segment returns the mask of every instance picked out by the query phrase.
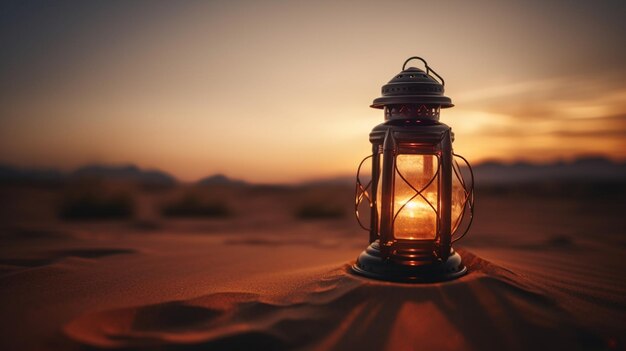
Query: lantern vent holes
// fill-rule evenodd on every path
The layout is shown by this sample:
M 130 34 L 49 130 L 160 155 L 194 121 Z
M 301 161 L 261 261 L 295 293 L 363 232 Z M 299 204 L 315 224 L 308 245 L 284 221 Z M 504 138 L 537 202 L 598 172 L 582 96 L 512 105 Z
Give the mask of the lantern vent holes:
M 386 120 L 394 120 L 398 119 L 405 120 L 431 120 L 435 122 L 439 121 L 440 107 L 435 105 L 423 105 L 397 105 L 385 106 L 384 111 Z
M 390 120 L 385 123 L 386 125 L 399 126 L 426 126 L 439 124 L 439 122 L 428 119 L 392 119 L 394 120 Z
M 427 78 L 429 77 L 425 74 L 412 74 L 408 75 L 408 78 Z M 397 79 L 401 79 L 405 77 L 406 76 L 401 74 L 396 76 Z M 416 68 L 412 67 L 410 67 L 414 69 Z

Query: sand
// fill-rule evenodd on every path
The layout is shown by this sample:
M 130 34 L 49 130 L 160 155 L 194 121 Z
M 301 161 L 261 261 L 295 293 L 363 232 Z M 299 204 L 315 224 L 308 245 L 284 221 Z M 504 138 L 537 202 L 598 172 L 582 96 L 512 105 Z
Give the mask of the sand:
M 253 350 L 585 350 L 624 349 L 626 330 L 626 285 L 622 271 L 624 250 L 624 228 L 619 209 L 609 203 L 603 208 L 570 200 L 486 195 L 480 200 L 476 225 L 459 249 L 470 273 L 452 282 L 429 284 L 400 284 L 375 281 L 352 275 L 348 268 L 366 244 L 367 234 L 359 230 L 350 217 L 326 220 L 300 220 L 282 209 L 290 207 L 281 195 L 264 195 L 249 208 L 259 208 L 256 214 L 223 219 L 172 220 L 164 219 L 68 223 L 43 216 L 37 221 L 3 219 L 0 254 L 0 350 L 152 349 Z M 275 200 L 283 205 L 266 205 Z

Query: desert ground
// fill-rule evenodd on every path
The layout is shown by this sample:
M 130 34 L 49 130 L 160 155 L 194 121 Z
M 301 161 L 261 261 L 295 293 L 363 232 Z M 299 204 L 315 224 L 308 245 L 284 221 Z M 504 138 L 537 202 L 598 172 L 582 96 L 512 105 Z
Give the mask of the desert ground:
M 233 184 L 152 186 L 116 182 L 89 181 L 58 184 L 4 184 L 0 189 L 0 350 L 155 350 L 514 350 L 617 350 L 626 348 L 626 281 L 624 274 L 626 243 L 624 184 L 534 184 L 477 188 L 475 222 L 469 234 L 456 245 L 470 273 L 452 282 L 425 284 L 404 284 L 375 281 L 350 274 L 349 267 L 367 244 L 367 233 L 359 228 L 353 217 L 353 186 L 330 183 L 283 186 Z

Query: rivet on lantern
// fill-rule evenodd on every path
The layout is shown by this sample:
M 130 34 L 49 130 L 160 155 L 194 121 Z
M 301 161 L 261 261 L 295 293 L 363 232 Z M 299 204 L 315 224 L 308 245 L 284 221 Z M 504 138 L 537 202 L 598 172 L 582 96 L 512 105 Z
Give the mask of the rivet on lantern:
M 381 88 L 383 96 L 375 99 L 371 107 L 384 110 L 385 122 L 377 126 L 371 131 L 369 139 L 372 144 L 372 154 L 363 159 L 357 170 L 355 213 L 361 227 L 369 232 L 369 246 L 360 254 L 352 268 L 353 272 L 368 277 L 383 280 L 405 282 L 434 282 L 454 279 L 465 274 L 467 270 L 459 254 L 452 249 L 452 244 L 463 237 L 468 231 L 473 218 L 474 186 L 473 173 L 470 165 L 466 159 L 454 153 L 452 147 L 454 136 L 449 126 L 439 122 L 440 109 L 452 107 L 451 99 L 443 95 L 445 82 L 422 58 L 412 57 L 405 61 L 401 72 Z M 358 209 L 360 204 L 366 200 L 369 204 L 370 219 L 369 228 L 362 223 Z M 371 181 L 365 184 L 360 179 L 361 167 L 371 158 Z M 469 185 L 464 179 L 456 158 L 466 163 L 471 178 Z M 405 68 L 408 62 L 415 59 L 420 60 L 425 64 L 426 71 L 413 67 Z

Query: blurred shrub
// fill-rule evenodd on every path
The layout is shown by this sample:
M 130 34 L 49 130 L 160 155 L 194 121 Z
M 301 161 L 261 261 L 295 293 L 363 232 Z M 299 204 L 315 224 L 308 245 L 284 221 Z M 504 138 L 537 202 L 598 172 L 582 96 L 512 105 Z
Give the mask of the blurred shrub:
M 95 192 L 86 192 L 82 193 L 66 195 L 60 206 L 59 217 L 68 220 L 88 220 L 121 219 L 129 218 L 133 215 L 134 205 L 132 197 L 128 193 L 110 194 L 106 194 Z
M 228 206 L 224 202 L 218 201 L 212 201 L 202 200 L 199 196 L 192 194 L 188 194 L 177 200 L 162 207 L 161 212 L 162 215 L 168 217 L 196 217 L 221 218 L 231 216 L 232 212 Z
M 296 217 L 300 219 L 336 219 L 345 217 L 346 211 L 341 207 L 336 205 L 324 203 L 308 203 L 302 205 L 295 213 Z

